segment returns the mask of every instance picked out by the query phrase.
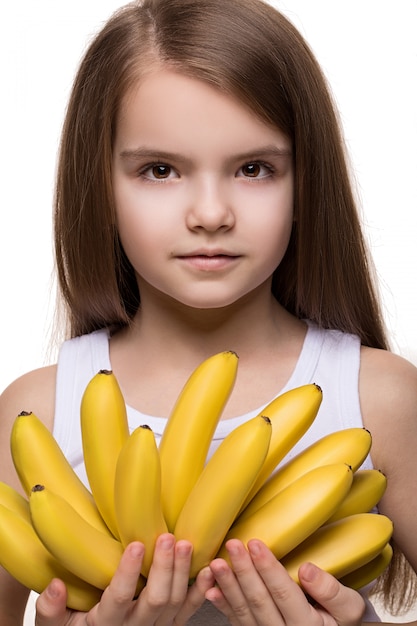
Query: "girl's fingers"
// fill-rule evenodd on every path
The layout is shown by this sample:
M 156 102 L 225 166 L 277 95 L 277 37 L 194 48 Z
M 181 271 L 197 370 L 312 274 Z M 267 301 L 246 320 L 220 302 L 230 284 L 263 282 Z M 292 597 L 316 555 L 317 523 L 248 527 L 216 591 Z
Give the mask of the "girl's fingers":
M 173 535 L 168 533 L 164 533 L 157 538 L 152 563 L 146 585 L 140 595 L 135 610 L 135 624 L 139 623 L 145 625 L 150 624 L 154 624 L 163 613 L 170 601 L 174 575 L 175 553 L 175 539 Z
M 144 548 L 143 544 L 136 542 L 129 545 L 124 552 L 118 567 L 109 585 L 103 593 L 100 601 L 88 614 L 88 625 L 113 626 L 117 624 L 127 623 L 126 618 L 132 610 L 132 600 L 135 594 L 144 554 Z M 87 622 L 87 613 L 71 612 L 66 609 L 66 602 L 67 596 L 64 583 L 57 579 L 52 581 L 45 591 L 37 598 L 35 626 L 63 626 L 70 624 L 84 626 Z
M 365 603 L 363 598 L 355 591 L 342 585 L 332 576 L 310 563 L 305 563 L 300 567 L 299 574 L 300 581 L 304 589 L 329 615 L 330 613 L 339 626 L 357 626 L 361 624 L 363 615 L 365 611 Z
M 253 539 L 248 542 L 248 549 L 250 557 L 258 573 L 268 589 L 271 596 L 275 604 L 281 608 L 288 600 L 293 602 L 294 599 L 300 601 L 305 599 L 304 593 L 292 580 L 283 566 L 276 558 L 263 542 Z
M 174 568 L 171 592 L 171 602 L 176 609 L 184 602 L 188 589 L 189 577 L 192 553 L 193 548 L 191 542 L 181 540 L 176 543 L 174 555 Z
M 300 568 L 299 575 L 303 590 L 294 583 L 282 565 L 262 542 L 252 539 L 248 544 L 249 552 L 256 568 L 263 580 L 282 615 L 284 623 L 288 625 L 303 623 L 313 625 L 360 626 L 365 607 L 363 598 L 356 592 L 340 584 L 334 577 L 311 564 L 305 564 Z M 305 592 L 323 608 L 314 608 L 306 599 Z
M 215 559 L 210 564 L 210 568 L 215 578 L 217 586 L 209 589 L 206 593 L 206 599 L 210 601 L 215 607 L 225 615 L 232 626 L 237 626 L 243 623 L 249 626 L 254 626 L 252 616 L 242 593 L 232 571 L 226 562 L 220 559 Z M 242 616 L 243 622 L 238 619 L 237 615 Z
M 273 623 L 278 625 L 285 623 L 282 619 L 279 605 L 271 592 L 271 582 L 277 583 L 277 575 L 280 575 L 279 566 L 283 569 L 269 550 L 262 543 L 262 547 L 265 549 L 264 560 L 258 558 L 258 563 L 252 559 L 252 555 L 239 540 L 231 540 L 226 544 L 229 554 L 233 569 L 236 575 L 254 616 L 258 624 L 268 624 Z M 263 578 L 266 574 L 268 577 L 268 582 Z M 263 566 L 263 572 L 259 570 L 259 566 Z M 281 590 L 281 584 L 276 586 Z
M 144 553 L 144 545 L 136 541 L 126 548 L 114 577 L 102 596 L 101 601 L 88 614 L 88 623 L 92 625 L 108 626 L 136 624 L 164 626 L 173 623 L 182 626 L 207 598 L 228 618 L 232 626 L 293 626 L 304 623 L 314 626 L 318 625 L 360 626 L 365 608 L 364 600 L 358 593 L 342 585 L 332 576 L 309 563 L 302 565 L 299 572 L 300 581 L 305 592 L 318 603 L 320 608 L 315 608 L 307 602 L 303 590 L 292 581 L 285 569 L 262 542 L 255 540 L 248 542 L 248 551 L 238 540 L 230 540 L 227 545 L 233 570 L 223 559 L 216 559 L 206 568 L 200 572 L 194 584 L 188 590 L 188 580 L 192 549 L 188 542 L 180 541 L 176 544 L 172 534 L 164 534 L 159 537 L 156 544 L 153 562 L 146 585 L 137 602 L 132 602 L 136 590 Z M 65 626 L 69 623 L 85 625 L 87 614 L 79 613 L 71 616 L 66 607 L 66 590 L 63 582 L 55 578 L 38 598 L 35 626 Z
M 185 600 L 188 592 L 189 577 L 192 553 L 192 543 L 182 540 L 175 543 L 173 568 L 171 576 L 171 585 L 169 599 L 165 606 L 163 611 L 157 621 L 157 626 L 163 626 L 172 624 L 174 619 Z M 182 623 L 177 621 L 174 623 Z
M 90 611 L 90 616 L 91 624 L 96 624 L 102 626 L 112 626 L 123 623 L 128 613 L 132 611 L 132 600 L 136 593 L 137 584 L 140 574 L 144 552 L 144 544 L 137 542 L 133 542 L 127 546 L 123 554 L 118 567 L 109 585 L 104 591 L 99 604 Z
M 210 588 L 206 594 L 206 599 L 210 601 L 215 607 L 219 611 L 225 615 L 232 626 L 238 626 L 239 622 L 234 620 L 233 609 L 227 601 L 219 586 Z
M 53 579 L 46 589 L 38 596 L 36 603 L 36 611 L 35 626 L 64 626 L 68 617 L 66 606 L 67 595 L 65 585 L 60 579 Z
M 248 580 L 250 573 L 244 572 L 244 566 L 237 562 L 240 560 L 236 557 L 232 562 L 234 572 L 229 566 L 227 562 L 222 559 L 214 559 L 210 564 L 210 568 L 215 578 L 221 594 L 214 588 L 209 590 L 206 594 L 206 598 L 212 602 L 218 610 L 225 614 L 232 624 L 238 624 L 242 626 L 256 626 L 256 621 L 252 612 L 251 601 L 251 596 L 245 595 L 245 587 L 240 578 Z M 252 577 L 258 577 L 254 569 L 252 567 Z M 238 567 L 238 572 L 234 567 Z
M 215 583 L 215 579 L 209 567 L 207 567 L 200 571 L 194 583 L 189 587 L 187 595 L 181 608 L 175 618 L 175 624 L 179 626 L 185 624 L 190 618 L 200 607 L 206 599 L 206 592 L 213 587 Z
M 183 603 L 187 595 L 192 546 L 189 542 L 183 541 L 176 542 L 172 534 L 166 533 L 157 538 L 152 564 L 147 581 L 136 602 L 132 602 L 136 591 L 144 554 L 144 545 L 138 542 L 134 542 L 128 546 L 123 555 L 119 566 L 109 586 L 105 591 L 99 604 L 93 608 L 89 615 L 91 625 L 104 626 L 115 626 L 116 624 L 150 626 L 156 625 L 163 626 L 173 623 L 176 614 Z
M 319 626 L 323 624 L 323 618 L 307 600 L 305 595 L 301 588 L 292 580 L 283 566 L 275 557 L 265 544 L 257 540 L 252 540 L 248 542 L 248 548 L 250 556 L 255 567 L 269 592 L 270 596 L 281 617 L 276 623 L 291 626 L 298 624 L 308 624 L 311 626 Z M 333 620 L 331 623 L 336 624 Z

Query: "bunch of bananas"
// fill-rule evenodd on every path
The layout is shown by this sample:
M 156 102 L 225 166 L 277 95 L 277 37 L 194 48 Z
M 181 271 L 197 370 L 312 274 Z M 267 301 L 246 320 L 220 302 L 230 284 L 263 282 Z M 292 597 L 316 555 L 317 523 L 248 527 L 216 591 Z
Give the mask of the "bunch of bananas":
M 103 370 L 93 377 L 83 395 L 80 411 L 84 461 L 91 491 L 80 481 L 48 429 L 33 413 L 23 412 L 15 419 L 11 436 L 11 453 L 26 498 L 4 483 L 0 483 L 0 564 L 25 586 L 40 593 L 54 576 L 62 579 L 68 587 L 68 607 L 86 612 L 96 603 L 113 576 L 125 546 L 135 539 L 145 544 L 145 557 L 136 593 L 144 587 L 152 560 L 156 538 L 163 532 L 173 532 L 176 538 L 193 542 L 191 579 L 217 555 L 228 559 L 225 543 L 232 537 L 246 541 L 256 537 L 266 543 L 296 582 L 300 563 L 311 560 L 353 588 L 360 588 L 378 576 L 390 562 L 392 523 L 386 516 L 370 513 L 385 492 L 386 478 L 380 471 L 359 469 L 371 448 L 371 434 L 364 428 L 352 428 L 326 435 L 275 471 L 276 467 L 314 422 L 322 400 L 322 390 L 313 383 L 288 391 L 271 402 L 261 413 L 234 429 L 222 442 L 210 459 L 206 461 L 213 435 L 236 380 L 238 356 L 229 351 L 216 354 L 202 362 L 188 379 L 172 411 L 158 448 L 152 430 L 144 425 L 129 433 L 125 402 L 113 372 Z

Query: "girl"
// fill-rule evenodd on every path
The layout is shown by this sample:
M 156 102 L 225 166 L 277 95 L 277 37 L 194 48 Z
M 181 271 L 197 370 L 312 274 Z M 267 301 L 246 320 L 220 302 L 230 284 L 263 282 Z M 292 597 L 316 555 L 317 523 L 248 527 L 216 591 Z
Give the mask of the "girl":
M 19 488 L 9 452 L 10 428 L 22 406 L 43 418 L 80 476 L 85 478 L 79 428 L 79 404 L 86 384 L 100 368 L 114 370 L 127 402 L 131 428 L 147 422 L 159 437 L 185 379 L 206 356 L 230 348 L 240 355 L 239 377 L 212 446 L 284 390 L 310 382 L 320 383 L 325 395 L 317 420 L 299 444 L 299 449 L 326 433 L 350 426 L 366 426 L 373 434 L 372 451 L 364 466 L 381 468 L 388 478 L 388 488 L 379 510 L 394 520 L 397 554 L 385 584 L 404 606 L 412 568 L 417 571 L 414 449 L 417 443 L 417 372 L 411 364 L 390 353 L 352 193 L 337 117 L 320 69 L 302 37 L 280 13 L 258 0 L 144 0 L 127 5 L 113 16 L 88 48 L 75 80 L 63 132 L 56 186 L 55 245 L 59 280 L 67 314 L 69 340 L 62 345 L 57 365 L 34 371 L 11 384 L 1 398 L 1 479 Z M 202 570 L 189 590 L 187 584 L 192 545 L 166 534 L 159 538 L 147 586 L 134 603 L 132 599 L 144 549 L 136 542 L 127 547 L 114 578 L 99 603 L 87 614 L 66 610 L 64 583 L 55 579 L 38 598 L 36 626 L 147 626 L 152 624 L 317 625 L 355 626 L 379 620 L 368 600 L 309 563 L 302 566 L 299 574 L 308 599 L 263 544 L 254 539 L 247 548 L 234 539 L 228 545 L 233 568 L 218 558 Z M 21 626 L 28 591 L 1 570 L 0 609 L 3 626 Z

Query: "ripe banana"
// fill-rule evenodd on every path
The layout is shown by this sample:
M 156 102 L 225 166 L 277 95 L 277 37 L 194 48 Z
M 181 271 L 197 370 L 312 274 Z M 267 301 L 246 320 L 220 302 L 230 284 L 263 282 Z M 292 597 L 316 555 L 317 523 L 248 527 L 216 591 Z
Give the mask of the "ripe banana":
M 368 513 L 362 513 L 349 516 L 320 528 L 281 560 L 293 580 L 299 583 L 298 570 L 303 562 L 312 562 L 322 569 L 339 578 L 343 577 L 374 559 L 383 549 L 390 539 L 393 531 L 393 525 L 390 519 L 383 515 Z
M 244 508 L 269 477 L 272 472 L 278 464 L 310 427 L 316 417 L 322 401 L 322 390 L 317 384 L 307 384 L 285 392 L 276 398 L 262 410 L 262 414 L 268 416 L 271 421 L 272 427 L 271 441 L 265 462 L 261 471 L 242 508 Z
M 211 441 L 225 405 L 233 388 L 237 373 L 238 357 L 233 351 L 226 351 L 214 355 L 203 361 L 192 373 L 178 397 L 170 415 L 159 445 L 161 464 L 162 506 L 168 529 L 172 532 L 181 509 L 186 499 L 197 480 L 204 466 Z
M 174 532 L 176 539 L 185 539 L 191 541 L 193 549 L 190 578 L 195 577 L 199 570 L 206 566 L 216 554 L 224 538 L 254 482 L 265 460 L 271 435 L 271 424 L 269 419 L 261 416 L 256 416 L 236 428 L 227 435 L 206 465 L 186 501 L 179 515 Z
M 5 483 L 0 481 L 0 505 L 4 506 L 8 509 L 18 514 L 25 519 L 30 522 L 29 503 L 27 499 L 18 492 L 12 487 Z
M 107 587 L 119 563 L 123 550 L 121 543 L 111 536 L 100 531 L 89 524 L 63 497 L 40 485 L 36 485 L 32 490 L 29 502 L 33 526 L 46 547 L 63 566 L 80 578 L 100 589 Z
M 15 579 L 28 588 L 40 594 L 54 577 L 60 578 L 65 583 L 67 590 L 67 606 L 78 611 L 88 611 L 99 601 L 102 591 L 90 585 L 65 569 L 51 554 L 40 540 L 27 516 L 21 514 L 17 511 L 0 504 L 0 563 Z
M 381 575 L 388 566 L 392 558 L 393 550 L 389 542 L 387 543 L 380 553 L 369 562 L 339 579 L 342 584 L 356 590 L 360 589 L 369 584 Z
M 372 440 L 370 432 L 364 428 L 356 427 L 333 432 L 319 439 L 286 463 L 273 474 L 249 503 L 240 516 L 242 520 L 248 517 L 280 491 L 303 474 L 312 469 L 321 465 L 336 463 L 345 463 L 351 466 L 354 473 L 365 459 L 370 449 Z
M 353 514 L 370 512 L 375 507 L 382 497 L 386 489 L 387 481 L 386 477 L 380 470 L 372 469 L 363 469 L 355 472 L 351 488 L 345 498 L 332 516 L 328 519 L 327 524 Z
M 117 464 L 115 478 L 115 510 L 119 536 L 124 547 L 132 541 L 141 541 L 145 546 L 145 554 L 142 566 L 142 574 L 147 577 L 152 562 L 155 543 L 158 536 L 163 533 L 167 532 L 167 526 L 162 512 L 161 497 L 161 474 L 159 454 L 153 431 L 147 426 L 140 426 L 133 431 L 121 450 Z
M 101 370 L 89 382 L 82 397 L 80 415 L 84 461 L 89 484 L 97 506 L 103 518 L 115 537 L 117 537 L 117 526 L 114 505 L 114 479 L 118 456 L 123 445 L 129 436 L 129 430 L 125 402 L 116 378 L 112 371 Z
M 352 484 L 353 474 L 351 468 L 343 463 L 321 466 L 311 470 L 296 480 L 284 489 L 251 516 L 242 521 L 238 519 L 227 534 L 218 556 L 229 560 L 225 545 L 226 541 L 232 538 L 240 539 L 246 546 L 249 539 L 256 538 L 262 540 L 270 549 L 279 560 L 303 541 L 321 526 L 336 509 L 348 492 Z
M 65 493 L 67 498 L 75 509 L 91 524 L 104 533 L 110 534 L 108 529 L 97 508 L 92 495 L 77 476 L 51 433 L 42 422 L 34 413 L 22 412 L 14 421 L 11 434 L 11 451 L 14 465 L 24 490 L 29 497 L 33 485 L 42 484 L 52 491 L 59 493 Z

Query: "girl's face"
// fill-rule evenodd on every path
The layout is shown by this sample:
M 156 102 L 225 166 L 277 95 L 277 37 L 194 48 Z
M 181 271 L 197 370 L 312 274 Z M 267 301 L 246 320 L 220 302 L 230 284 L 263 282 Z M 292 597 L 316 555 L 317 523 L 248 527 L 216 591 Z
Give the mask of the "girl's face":
M 190 307 L 208 309 L 228 306 L 264 287 L 270 292 L 270 278 L 286 251 L 293 222 L 293 171 L 290 141 L 283 133 L 261 121 L 237 100 L 200 81 L 166 69 L 160 69 L 147 74 L 122 102 L 114 145 L 113 178 L 118 230 L 123 247 L 136 272 L 142 301 L 151 293 Z

